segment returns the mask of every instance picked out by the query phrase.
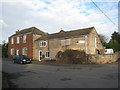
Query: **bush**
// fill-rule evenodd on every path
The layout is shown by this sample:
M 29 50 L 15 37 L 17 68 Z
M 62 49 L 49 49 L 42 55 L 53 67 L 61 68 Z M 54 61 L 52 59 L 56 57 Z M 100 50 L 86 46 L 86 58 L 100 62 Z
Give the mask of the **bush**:
M 59 51 L 56 56 L 57 61 L 60 63 L 65 63 L 76 64 L 83 63 L 87 63 L 87 57 L 85 52 L 84 51 L 72 50 L 68 49 L 70 50 L 66 50 L 63 52 Z

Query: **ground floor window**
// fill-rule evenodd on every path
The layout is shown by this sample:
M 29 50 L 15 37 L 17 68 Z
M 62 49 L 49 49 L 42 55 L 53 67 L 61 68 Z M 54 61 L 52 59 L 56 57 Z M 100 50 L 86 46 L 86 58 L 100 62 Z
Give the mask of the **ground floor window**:
M 19 55 L 19 49 L 16 50 L 16 55 Z
M 27 55 L 27 48 L 25 46 L 22 51 L 22 55 Z
M 47 51 L 45 56 L 46 58 L 50 57 L 50 53 L 51 52 Z
M 11 55 L 14 55 L 14 48 L 12 48 L 11 51 Z

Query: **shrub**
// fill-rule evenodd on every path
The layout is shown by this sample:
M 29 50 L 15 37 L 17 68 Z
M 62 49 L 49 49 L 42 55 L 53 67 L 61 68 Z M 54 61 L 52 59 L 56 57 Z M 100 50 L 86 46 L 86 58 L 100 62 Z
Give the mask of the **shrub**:
M 72 50 L 68 49 L 70 50 L 66 50 L 63 52 L 59 51 L 56 56 L 56 58 L 59 63 L 68 63 L 73 64 L 86 63 L 87 61 L 87 57 L 85 52 L 84 51 Z

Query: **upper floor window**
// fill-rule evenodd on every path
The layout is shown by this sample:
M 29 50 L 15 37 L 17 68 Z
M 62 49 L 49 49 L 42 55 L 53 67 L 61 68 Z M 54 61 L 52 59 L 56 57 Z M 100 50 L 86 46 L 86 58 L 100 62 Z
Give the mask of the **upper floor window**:
M 12 36 L 11 40 L 11 44 L 14 44 L 14 38 Z
M 23 38 L 23 43 L 26 43 L 26 37 L 28 36 L 24 35 Z
M 78 40 L 77 43 L 85 43 L 85 40 Z
M 50 53 L 51 52 L 47 51 L 45 56 L 46 58 L 50 57 Z
M 18 36 L 17 38 L 17 44 L 21 43 L 20 42 L 20 38 Z
M 97 48 L 97 38 L 95 36 L 95 48 Z
M 12 48 L 11 51 L 11 55 L 14 55 L 14 48 Z
M 46 41 L 41 41 L 40 43 L 40 47 L 46 47 L 47 43 Z
M 27 48 L 25 46 L 22 50 L 22 55 L 27 55 Z

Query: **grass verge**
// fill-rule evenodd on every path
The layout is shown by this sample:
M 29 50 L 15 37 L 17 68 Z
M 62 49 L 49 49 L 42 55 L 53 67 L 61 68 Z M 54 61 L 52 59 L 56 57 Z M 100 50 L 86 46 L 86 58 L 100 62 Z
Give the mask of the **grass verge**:
M 8 84 L 8 80 L 5 73 L 3 71 L 2 76 L 2 89 L 8 88 L 9 87 Z

